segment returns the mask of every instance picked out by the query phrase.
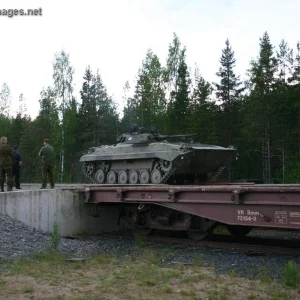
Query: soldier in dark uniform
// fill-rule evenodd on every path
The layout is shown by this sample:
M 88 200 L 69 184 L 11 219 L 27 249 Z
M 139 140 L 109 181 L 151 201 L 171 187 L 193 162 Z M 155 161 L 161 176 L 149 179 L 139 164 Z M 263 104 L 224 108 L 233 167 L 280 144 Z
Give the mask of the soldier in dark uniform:
M 15 180 L 15 183 L 16 189 L 21 189 L 20 184 L 20 168 L 22 164 L 22 159 L 20 154 L 18 150 L 18 145 L 13 145 L 12 163 L 12 168 L 13 174 L 12 174 Z
M 39 154 L 40 157 L 41 155 L 42 161 L 41 167 L 42 171 L 42 180 L 43 180 L 41 189 L 45 189 L 47 186 L 47 182 L 48 176 L 50 182 L 51 188 L 54 188 L 53 172 L 54 158 L 54 152 L 53 147 L 49 145 L 49 141 L 48 139 L 44 139 L 44 146 L 40 149 Z
M 1 137 L 0 142 L 0 182 L 1 192 L 4 192 L 4 187 L 5 175 L 7 178 L 7 191 L 12 191 L 13 180 L 12 177 L 12 156 L 13 152 L 12 148 L 8 145 L 7 144 L 7 138 L 5 137 Z

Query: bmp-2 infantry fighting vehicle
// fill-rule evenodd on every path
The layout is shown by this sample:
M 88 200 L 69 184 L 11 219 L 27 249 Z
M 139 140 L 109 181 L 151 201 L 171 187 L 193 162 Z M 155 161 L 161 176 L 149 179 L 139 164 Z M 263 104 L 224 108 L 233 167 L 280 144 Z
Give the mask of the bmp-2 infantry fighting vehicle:
M 132 127 L 131 133 L 125 133 L 119 137 L 115 145 L 105 145 L 91 148 L 80 159 L 83 164 L 83 171 L 85 176 L 94 182 L 101 184 L 168 184 L 195 184 L 206 181 L 212 175 L 217 176 L 235 156 L 237 151 L 233 148 L 220 147 L 214 145 L 196 144 L 191 141 L 187 142 L 186 141 L 196 135 L 180 135 L 170 136 L 160 135 L 156 128 L 147 133 L 145 128 L 138 128 L 136 125 Z M 169 142 L 175 138 L 180 139 L 180 142 Z

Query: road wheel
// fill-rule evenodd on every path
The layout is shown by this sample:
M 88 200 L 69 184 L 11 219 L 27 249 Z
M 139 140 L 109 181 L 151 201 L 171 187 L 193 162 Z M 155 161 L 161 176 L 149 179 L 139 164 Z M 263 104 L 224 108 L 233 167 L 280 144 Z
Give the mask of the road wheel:
M 126 171 L 123 170 L 119 172 L 118 177 L 118 183 L 121 184 L 126 184 L 128 181 L 128 175 Z
M 131 170 L 129 174 L 129 183 L 132 184 L 137 184 L 139 179 L 139 175 L 137 171 L 135 170 Z

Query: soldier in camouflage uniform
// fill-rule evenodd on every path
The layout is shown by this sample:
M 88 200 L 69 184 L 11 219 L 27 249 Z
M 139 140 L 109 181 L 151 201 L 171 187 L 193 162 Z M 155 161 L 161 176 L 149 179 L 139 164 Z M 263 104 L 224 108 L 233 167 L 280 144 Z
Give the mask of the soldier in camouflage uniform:
M 54 188 L 53 172 L 54 158 L 54 154 L 53 147 L 49 145 L 49 141 L 48 139 L 44 139 L 44 146 L 40 149 L 39 154 L 40 155 L 42 159 L 42 163 L 41 167 L 42 171 L 42 180 L 43 180 L 41 189 L 45 189 L 47 186 L 47 177 L 49 177 L 51 188 Z
M 7 138 L 5 137 L 1 137 L 0 142 L 0 182 L 1 192 L 4 192 L 4 186 L 5 176 L 7 176 L 7 191 L 12 191 L 13 182 L 12 175 L 12 156 L 13 152 L 12 148 L 8 145 L 7 144 Z

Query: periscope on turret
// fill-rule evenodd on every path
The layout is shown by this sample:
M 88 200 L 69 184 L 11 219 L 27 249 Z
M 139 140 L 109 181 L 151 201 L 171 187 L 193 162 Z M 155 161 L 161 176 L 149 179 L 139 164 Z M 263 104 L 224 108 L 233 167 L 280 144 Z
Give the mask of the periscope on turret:
M 134 185 L 139 184 L 196 184 L 206 181 L 214 174 L 219 174 L 230 162 L 236 158 L 236 149 L 232 147 L 223 147 L 214 145 L 198 144 L 193 142 L 194 134 L 176 135 L 161 135 L 157 129 L 153 128 L 147 132 L 146 128 L 133 125 L 130 131 L 121 135 L 117 140 L 117 144 L 113 145 L 104 145 L 97 147 L 92 147 L 79 159 L 83 164 L 83 172 L 86 177 L 93 182 L 100 184 L 108 184 L 112 185 L 117 184 L 126 185 L 130 184 Z

